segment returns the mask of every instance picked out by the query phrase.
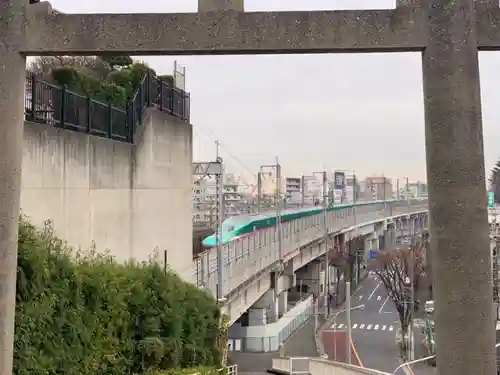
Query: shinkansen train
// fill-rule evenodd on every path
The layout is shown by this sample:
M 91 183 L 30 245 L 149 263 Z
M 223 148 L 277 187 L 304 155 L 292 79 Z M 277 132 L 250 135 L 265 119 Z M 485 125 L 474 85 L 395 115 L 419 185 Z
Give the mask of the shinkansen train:
M 221 240 L 222 244 L 228 243 L 246 235 L 250 234 L 255 230 L 271 227 L 276 225 L 276 211 L 270 211 L 262 213 L 238 215 L 227 219 L 222 223 L 222 236 Z M 318 214 L 323 212 L 324 208 L 320 206 L 314 206 L 314 207 L 284 210 L 281 214 L 281 221 L 285 222 L 293 220 Z M 362 202 L 356 203 L 356 211 L 359 213 L 370 210 L 373 205 L 385 203 L 382 201 L 372 201 L 370 202 Z M 213 234 L 203 240 L 203 247 L 212 247 L 216 246 L 216 236 Z M 339 210 L 355 206 L 351 204 L 345 204 L 343 205 L 336 205 L 328 207 L 328 211 Z M 407 200 L 385 200 L 386 204 L 393 204 L 399 202 L 403 204 L 407 204 Z

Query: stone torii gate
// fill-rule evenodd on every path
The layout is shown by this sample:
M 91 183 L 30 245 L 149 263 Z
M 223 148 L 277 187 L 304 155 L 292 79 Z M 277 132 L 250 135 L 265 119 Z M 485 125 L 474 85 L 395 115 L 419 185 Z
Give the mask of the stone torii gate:
M 318 53 L 420 51 L 422 55 L 426 134 L 426 146 L 433 272 L 435 282 L 438 367 L 440 375 L 495 375 L 494 331 L 490 253 L 488 235 L 480 92 L 477 50 L 500 50 L 500 8 L 491 0 L 425 0 L 403 1 L 391 10 L 313 11 L 281 12 L 243 12 L 243 0 L 200 0 L 199 13 L 166 14 L 54 14 L 48 3 L 30 4 L 28 0 L 0 0 L 0 375 L 12 375 L 12 367 L 18 217 L 19 213 L 26 55 L 101 55 L 105 54 L 154 55 Z

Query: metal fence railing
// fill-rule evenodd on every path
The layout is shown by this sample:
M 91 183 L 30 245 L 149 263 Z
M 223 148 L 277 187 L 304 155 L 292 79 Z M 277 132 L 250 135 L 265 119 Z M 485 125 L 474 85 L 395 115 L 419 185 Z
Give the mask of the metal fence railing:
M 183 121 L 190 121 L 190 94 L 176 87 L 168 81 L 154 76 L 150 70 L 143 78 L 137 90 L 125 108 L 118 108 L 110 104 L 99 101 L 72 91 L 60 86 L 43 81 L 35 74 L 31 72 L 26 72 L 25 111 L 26 120 L 55 126 L 105 137 L 116 140 L 133 143 L 136 130 L 140 124 L 145 109 L 153 106 Z
M 273 331 L 274 334 L 269 336 L 256 335 L 252 336 L 251 332 L 246 336 L 235 338 L 230 337 L 228 341 L 229 351 L 260 352 L 269 352 L 278 351 L 280 347 L 289 337 L 312 318 L 314 317 L 314 312 L 313 297 L 311 296 L 301 302 L 305 307 L 298 313 L 290 309 L 289 313 L 295 314 L 288 319 L 286 324 L 282 326 L 279 326 L 280 323 L 272 323 L 267 325 L 269 331 Z

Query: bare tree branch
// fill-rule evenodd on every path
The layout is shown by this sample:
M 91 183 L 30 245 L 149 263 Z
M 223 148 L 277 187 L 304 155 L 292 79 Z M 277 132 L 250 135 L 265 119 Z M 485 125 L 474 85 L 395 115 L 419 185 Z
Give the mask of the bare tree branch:
M 411 318 L 411 312 L 409 304 L 409 288 L 412 282 L 414 286 L 418 285 L 418 279 L 425 271 L 425 250 L 427 243 L 427 236 L 422 236 L 422 238 L 417 238 L 415 244 L 410 248 L 397 248 L 380 252 L 375 260 L 371 263 L 371 267 L 384 285 L 388 293 L 389 297 L 393 302 L 398 312 L 403 332 L 407 331 Z

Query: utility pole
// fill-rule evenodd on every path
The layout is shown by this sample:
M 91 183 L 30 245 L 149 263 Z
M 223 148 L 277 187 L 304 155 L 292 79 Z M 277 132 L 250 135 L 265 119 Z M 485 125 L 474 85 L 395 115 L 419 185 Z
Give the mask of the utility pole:
M 357 180 L 356 175 L 354 169 L 353 171 L 353 193 L 354 219 L 354 223 L 356 226 L 357 222 L 357 215 L 356 217 L 357 208 L 356 203 L 357 205 Z M 358 249 L 356 249 L 357 257 L 356 256 L 357 268 L 357 274 L 356 285 L 359 285 L 360 279 L 360 272 L 361 268 L 360 261 L 359 253 Z
M 220 301 L 223 297 L 223 271 L 224 265 L 222 245 L 222 225 L 224 218 L 224 197 L 223 180 L 224 176 L 223 167 L 223 160 L 219 154 L 219 143 L 216 139 L 215 143 L 216 147 L 216 161 L 220 166 L 220 173 L 215 175 L 216 183 L 217 211 L 216 240 L 217 268 L 217 287 L 216 291 L 217 297 L 217 301 Z
M 415 292 L 414 288 L 415 276 L 414 272 L 415 264 L 415 239 L 414 222 L 411 217 L 410 203 L 409 190 L 409 181 L 408 177 L 405 177 L 406 185 L 406 196 L 408 212 L 409 223 L 408 224 L 408 229 L 410 240 L 410 250 L 411 252 L 410 257 L 411 261 L 410 270 L 410 301 L 409 305 L 410 310 L 409 313 L 410 317 L 409 332 L 409 338 L 408 357 L 411 361 L 413 358 L 413 352 L 414 348 L 413 337 L 413 320 L 415 304 Z
M 260 170 L 257 175 L 257 212 L 260 213 L 261 211 L 261 205 L 262 187 L 262 174 Z
M 406 197 L 409 213 L 410 211 L 410 205 L 409 188 L 409 181 L 408 177 L 405 177 L 406 185 Z
M 279 163 L 278 157 L 276 157 L 276 164 L 270 165 L 261 165 L 259 171 L 259 175 L 263 174 L 264 169 L 269 168 L 276 173 L 275 194 L 275 199 L 276 221 L 276 227 L 278 239 L 278 252 L 281 260 L 283 257 L 282 230 L 281 213 L 281 182 L 282 178 L 281 171 L 281 167 Z
M 301 177 L 301 207 L 302 209 L 305 205 L 305 177 L 303 174 Z
M 355 225 L 356 223 L 356 211 L 357 193 L 358 195 L 357 186 L 357 180 L 356 175 L 354 169 L 353 171 L 353 197 L 354 213 Z
M 280 260 L 284 259 L 283 258 L 283 253 L 282 234 L 281 211 L 281 167 L 279 163 L 278 157 L 276 155 L 276 219 L 278 234 L 278 248 Z
M 220 164 L 220 173 L 216 175 L 216 185 L 217 207 L 217 222 L 216 243 L 217 265 L 217 301 L 221 301 L 224 295 L 223 288 L 223 273 L 224 265 L 223 252 L 222 233 L 223 235 L 222 225 L 224 218 L 224 193 L 223 188 L 224 174 L 224 170 L 223 159 L 217 155 L 217 162 Z M 217 150 L 217 154 L 219 154 Z
M 396 181 L 397 187 L 397 189 L 396 196 L 398 200 L 400 197 L 400 190 L 399 181 L 399 177 L 397 177 Z
M 324 292 L 325 298 L 325 310 L 324 308 L 325 319 L 327 319 L 330 313 L 330 304 L 329 302 L 330 286 L 329 257 L 328 240 L 328 234 L 327 211 L 328 204 L 327 197 L 327 191 L 328 187 L 327 175 L 326 169 L 323 173 L 323 220 L 324 232 L 325 254 L 325 288 Z
M 387 177 L 383 176 L 383 195 L 384 203 L 385 205 L 386 197 L 386 178 Z

